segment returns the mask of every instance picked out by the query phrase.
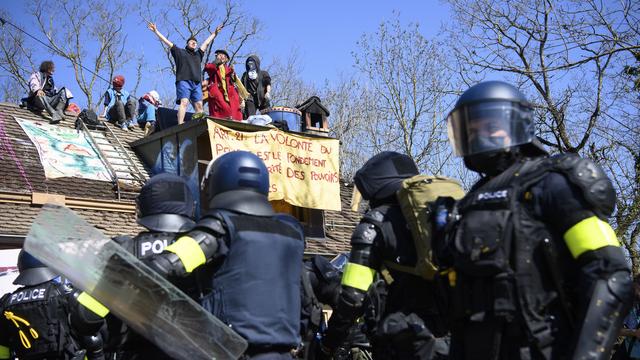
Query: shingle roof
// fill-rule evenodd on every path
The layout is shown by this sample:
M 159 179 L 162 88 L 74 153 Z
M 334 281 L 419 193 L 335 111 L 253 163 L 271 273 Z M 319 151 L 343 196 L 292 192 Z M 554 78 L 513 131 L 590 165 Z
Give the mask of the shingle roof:
M 36 148 L 14 117 L 34 121 L 46 121 L 39 115 L 21 108 L 14 104 L 0 103 L 0 192 L 6 194 L 19 194 L 30 195 L 34 193 L 58 194 L 89 201 L 93 200 L 110 201 L 133 207 L 134 203 L 131 199 L 118 201 L 111 182 L 69 177 L 46 179 Z M 40 207 L 29 203 L 0 200 L 0 235 L 25 236 Z M 102 210 L 73 209 L 89 222 L 110 236 L 118 234 L 136 233 L 143 229 L 136 222 L 136 215 L 132 212 L 122 212 Z M 140 129 L 127 131 L 111 126 L 112 131 L 116 134 L 139 167 L 144 167 L 127 144 L 144 135 Z M 59 126 L 74 128 L 76 117 L 66 116 Z
M 366 203 L 360 203 L 359 212 L 351 211 L 351 200 L 353 189 L 353 184 L 349 184 L 345 182 L 341 182 L 340 187 L 341 207 L 342 211 L 325 211 L 325 229 L 326 239 L 322 240 L 308 239 L 306 252 L 314 254 L 329 255 L 334 255 L 338 253 L 350 251 L 350 239 L 353 232 L 363 213 Z
M 79 209 L 73 209 L 78 215 L 110 237 L 122 234 L 136 234 L 144 229 L 136 223 L 136 213 L 131 213 L 110 211 Z M 7 235 L 25 236 L 28 232 L 31 224 L 40 211 L 41 207 L 28 204 L 6 203 L 0 203 L 0 211 L 4 219 L 10 219 L 10 221 L 0 221 L 0 234 Z
M 41 116 L 12 104 L 0 103 L 0 194 L 5 193 L 30 195 L 35 192 L 64 195 L 68 197 L 90 200 L 108 201 L 131 205 L 135 203 L 130 200 L 118 201 L 111 182 L 69 177 L 52 179 L 46 179 L 36 148 L 13 117 L 35 121 L 44 121 Z M 341 191 L 342 211 L 325 211 L 325 220 L 326 240 L 308 239 L 306 252 L 310 254 L 334 255 L 340 252 L 348 252 L 350 248 L 349 241 L 352 233 L 361 216 L 358 212 L 350 211 L 350 202 L 353 185 L 341 183 Z M 121 234 L 135 234 L 143 229 L 137 225 L 135 213 L 104 210 L 73 209 L 86 220 L 110 236 Z M 0 235 L 25 236 L 40 207 L 27 202 L 8 202 L 0 197 Z M 121 141 L 141 169 L 145 167 L 128 144 L 143 137 L 143 132 L 137 128 L 131 131 L 124 130 L 107 124 Z M 75 118 L 67 115 L 60 126 L 74 128 Z
M 0 191 L 8 191 L 24 193 L 41 192 L 96 199 L 117 199 L 112 183 L 103 181 L 68 177 L 52 179 L 46 179 L 36 148 L 17 122 L 14 117 L 35 121 L 44 121 L 41 116 L 20 108 L 15 104 L 0 103 L 0 168 L 2 172 L 0 182 Z M 120 139 L 132 158 L 136 161 L 139 168 L 144 169 L 144 167 L 128 144 L 133 141 L 143 136 L 143 131 L 139 129 L 128 131 L 107 124 Z M 75 118 L 66 116 L 59 126 L 74 128 Z

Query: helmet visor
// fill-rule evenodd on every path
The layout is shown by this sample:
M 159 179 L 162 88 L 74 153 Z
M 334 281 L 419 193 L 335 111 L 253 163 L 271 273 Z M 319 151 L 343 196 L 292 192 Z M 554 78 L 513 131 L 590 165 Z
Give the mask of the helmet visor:
M 463 106 L 453 110 L 448 117 L 448 133 L 455 155 L 464 156 L 483 153 L 498 150 L 529 143 L 533 140 L 534 132 L 532 109 L 528 106 L 508 101 L 493 101 Z

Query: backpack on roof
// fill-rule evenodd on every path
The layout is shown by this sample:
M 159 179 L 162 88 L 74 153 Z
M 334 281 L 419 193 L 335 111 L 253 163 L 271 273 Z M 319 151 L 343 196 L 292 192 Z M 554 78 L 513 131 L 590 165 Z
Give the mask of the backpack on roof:
M 81 127 L 79 122 L 82 121 L 86 126 L 90 128 L 94 128 L 97 126 L 101 125 L 101 121 L 99 120 L 97 115 L 94 110 L 88 109 L 83 109 L 78 116 L 76 120 L 75 128 L 80 129 Z
M 417 256 L 416 266 L 407 266 L 388 261 L 384 263 L 387 268 L 416 275 L 427 280 L 433 280 L 438 268 L 433 262 L 432 253 L 433 223 L 432 206 L 438 197 L 451 197 L 459 201 L 464 195 L 464 190 L 457 180 L 439 176 L 417 175 L 403 181 L 401 188 L 397 191 L 396 196 L 400 205 L 402 212 L 411 232 Z

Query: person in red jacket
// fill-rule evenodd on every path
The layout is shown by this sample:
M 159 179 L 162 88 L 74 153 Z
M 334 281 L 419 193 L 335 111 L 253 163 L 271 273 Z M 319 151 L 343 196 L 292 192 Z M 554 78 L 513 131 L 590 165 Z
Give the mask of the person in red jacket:
M 225 50 L 215 50 L 216 57 L 214 63 L 209 63 L 205 65 L 205 70 L 209 76 L 208 85 L 209 96 L 208 103 L 210 116 L 218 118 L 226 119 L 230 118 L 238 121 L 242 120 L 241 101 L 243 104 L 246 91 L 244 87 L 238 78 L 233 67 L 226 65 L 230 58 L 228 54 Z

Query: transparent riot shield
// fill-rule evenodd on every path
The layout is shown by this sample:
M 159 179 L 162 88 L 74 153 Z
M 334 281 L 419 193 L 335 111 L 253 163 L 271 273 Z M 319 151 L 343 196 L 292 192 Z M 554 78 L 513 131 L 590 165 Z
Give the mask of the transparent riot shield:
M 245 340 L 169 282 L 142 263 L 135 257 L 67 208 L 53 205 L 45 205 L 33 223 L 25 242 L 25 249 L 41 261 L 70 279 L 75 286 L 88 293 L 107 307 L 113 313 L 172 357 L 179 359 L 236 359 L 245 351 L 247 344 Z

